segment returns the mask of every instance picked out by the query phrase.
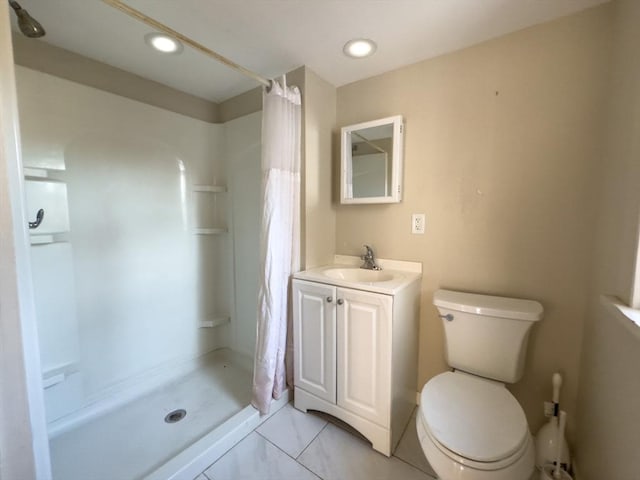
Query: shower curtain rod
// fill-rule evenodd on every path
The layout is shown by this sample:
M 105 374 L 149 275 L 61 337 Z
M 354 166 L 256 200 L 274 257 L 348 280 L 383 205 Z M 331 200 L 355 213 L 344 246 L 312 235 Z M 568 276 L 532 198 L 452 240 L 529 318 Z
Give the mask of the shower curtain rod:
M 150 17 L 118 0 L 101 0 L 105 3 L 148 25 L 173 37 L 220 62 L 244 75 L 257 81 L 267 87 L 271 87 L 271 81 L 223 56 L 199 43 Z

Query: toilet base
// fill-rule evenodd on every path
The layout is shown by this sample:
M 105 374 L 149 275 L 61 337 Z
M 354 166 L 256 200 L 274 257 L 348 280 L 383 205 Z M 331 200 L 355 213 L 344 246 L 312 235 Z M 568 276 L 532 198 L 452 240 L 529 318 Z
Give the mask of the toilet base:
M 529 480 L 535 477 L 534 461 L 535 453 L 533 439 L 529 436 L 527 447 L 522 456 L 505 468 L 497 470 L 480 470 L 457 462 L 444 454 L 433 442 L 424 427 L 419 415 L 416 415 L 416 424 L 419 442 L 428 461 L 440 480 Z

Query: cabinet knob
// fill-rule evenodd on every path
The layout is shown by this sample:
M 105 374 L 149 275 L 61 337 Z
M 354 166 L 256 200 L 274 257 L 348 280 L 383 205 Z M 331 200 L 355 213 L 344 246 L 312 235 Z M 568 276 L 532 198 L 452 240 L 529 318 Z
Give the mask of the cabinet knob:
M 343 305 L 344 302 L 343 299 L 338 299 L 337 302 L 338 305 Z
M 333 299 L 331 296 L 327 296 L 329 297 L 326 297 L 326 301 L 329 303 L 332 303 Z

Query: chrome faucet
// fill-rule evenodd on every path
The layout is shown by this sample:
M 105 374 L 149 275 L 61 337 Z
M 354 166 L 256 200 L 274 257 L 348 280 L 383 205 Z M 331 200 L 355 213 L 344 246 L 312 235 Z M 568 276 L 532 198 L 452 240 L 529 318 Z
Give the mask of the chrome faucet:
M 375 257 L 373 251 L 370 246 L 364 245 L 366 253 L 360 257 L 364 262 L 360 268 L 372 270 L 382 270 L 382 268 L 376 264 Z

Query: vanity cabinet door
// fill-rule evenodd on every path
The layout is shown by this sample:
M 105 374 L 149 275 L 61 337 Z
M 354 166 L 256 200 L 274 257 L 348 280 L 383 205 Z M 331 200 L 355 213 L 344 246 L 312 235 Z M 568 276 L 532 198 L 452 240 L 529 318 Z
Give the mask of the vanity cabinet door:
M 388 428 L 390 415 L 390 394 L 392 319 L 392 296 L 347 289 L 337 288 L 337 295 L 337 400 L 338 405 L 362 417 Z
M 294 363 L 294 382 L 295 386 L 331 403 L 336 403 L 336 288 L 331 286 L 297 280 L 293 280 Z

